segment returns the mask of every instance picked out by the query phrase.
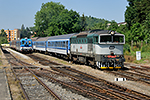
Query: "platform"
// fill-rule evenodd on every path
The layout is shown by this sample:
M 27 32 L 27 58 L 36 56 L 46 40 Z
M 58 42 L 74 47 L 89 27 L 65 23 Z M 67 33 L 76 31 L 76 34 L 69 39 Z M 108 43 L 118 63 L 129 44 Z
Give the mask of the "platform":
M 11 100 L 10 94 L 7 82 L 7 80 L 4 69 L 0 69 L 0 100 Z

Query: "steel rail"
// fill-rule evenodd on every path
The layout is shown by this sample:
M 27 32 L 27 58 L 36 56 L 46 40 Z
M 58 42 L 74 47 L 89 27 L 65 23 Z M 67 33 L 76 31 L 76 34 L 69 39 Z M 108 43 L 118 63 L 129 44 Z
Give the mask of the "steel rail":
M 15 77 L 15 79 L 19 81 L 19 84 L 21 88 L 26 99 L 26 100 L 30 100 L 22 85 L 19 79 L 15 73 L 11 65 L 10 58 L 8 58 L 6 56 L 7 61 L 10 63 L 11 69 Z M 11 59 L 15 58 L 15 57 L 11 55 L 13 54 L 9 54 L 14 58 L 11 58 Z M 5 54 L 5 53 L 4 52 L 4 54 Z M 9 60 L 8 61 L 8 59 L 9 59 Z
M 83 80 L 72 75 L 64 72 L 54 67 L 52 68 L 56 70 L 61 73 L 63 74 L 61 75 L 65 75 L 78 82 L 79 82 L 79 83 L 91 88 L 103 93 L 105 92 L 105 93 L 118 99 L 126 99 L 124 98 L 127 97 L 129 98 L 127 99 L 133 99 L 133 98 L 137 100 L 138 100 L 142 99 L 135 96 L 130 95 L 116 90 L 109 89 L 103 86 L 101 87 L 95 84 L 94 84 L 84 81 Z M 42 69 L 50 72 L 52 72 L 46 69 Z M 44 75 L 44 76 L 48 77 L 45 75 Z M 123 96 L 125 96 L 126 97 L 122 97 Z M 59 73 L 54 73 L 57 74 Z
M 31 74 L 32 72 L 32 74 L 41 85 L 44 86 L 45 89 L 53 95 L 53 97 L 54 97 L 58 100 L 62 100 L 58 97 L 60 96 L 58 96 L 45 84 L 35 75 L 37 74 L 33 74 L 35 73 L 29 69 L 29 68 L 25 66 L 25 69 L 29 71 Z
M 16 61 L 17 61 L 23 65 L 25 69 L 28 70 L 43 87 L 50 93 L 51 93 L 52 96 L 55 97 L 57 100 L 62 100 L 45 84 L 27 66 L 25 66 L 21 60 L 19 60 L 14 56 L 11 53 L 10 54 L 13 58 L 16 59 Z M 23 90 L 23 93 L 25 93 L 25 97 L 27 97 L 27 100 L 29 100 L 29 99 L 26 93 L 25 90 Z M 13 73 L 16 73 L 13 71 Z M 23 87 L 20 87 L 23 88 Z M 15 75 L 15 76 L 17 76 Z M 12 69 L 12 68 L 11 68 Z M 22 85 L 21 85 L 22 86 Z
M 78 72 L 79 73 L 80 73 L 86 76 L 94 79 L 100 81 L 105 81 L 103 82 L 107 85 L 110 84 L 108 85 L 114 88 L 115 87 L 119 89 L 126 91 L 125 92 L 134 94 L 138 95 L 143 98 L 150 99 L 150 96 L 147 95 L 139 92 L 137 92 L 133 90 L 131 90 L 129 89 L 118 85 L 107 81 L 103 79 L 97 78 L 95 77 L 82 72 Z M 77 72 L 76 70 L 68 67 L 65 67 L 66 69 L 71 70 L 75 72 Z
M 35 72 L 37 75 L 42 76 L 49 78 L 50 79 L 48 81 L 52 80 L 62 84 L 68 87 L 76 90 L 87 94 L 87 95 L 94 96 L 94 97 L 104 100 L 102 99 L 109 100 L 111 99 L 105 97 L 105 96 L 100 95 L 96 93 L 91 92 L 93 91 L 88 91 L 84 89 L 78 87 L 68 83 L 58 80 L 52 77 L 41 73 Z

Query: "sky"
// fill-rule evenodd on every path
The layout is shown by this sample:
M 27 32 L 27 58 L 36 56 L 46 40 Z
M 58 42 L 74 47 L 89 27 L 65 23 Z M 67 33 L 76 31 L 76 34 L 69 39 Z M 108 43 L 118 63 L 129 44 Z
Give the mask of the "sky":
M 42 4 L 42 3 L 53 2 L 60 2 L 60 4 L 64 5 L 66 9 L 71 10 L 71 9 L 77 12 L 81 15 L 83 14 L 86 16 L 90 16 L 107 20 L 112 21 L 110 20 L 115 20 L 117 23 L 122 22 L 126 21 L 125 20 L 124 14 L 126 10 L 126 6 L 128 6 L 128 4 L 127 0 L 0 0 L 0 29 L 7 29 L 11 30 L 16 29 L 20 29 L 23 23 L 25 27 L 33 27 L 35 22 L 34 18 L 37 11 L 40 11 Z

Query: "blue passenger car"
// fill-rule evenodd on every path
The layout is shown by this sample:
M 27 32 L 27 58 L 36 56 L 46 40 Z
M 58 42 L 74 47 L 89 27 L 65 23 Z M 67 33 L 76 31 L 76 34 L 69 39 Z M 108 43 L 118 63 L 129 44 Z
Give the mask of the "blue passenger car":
M 43 51 L 46 52 L 46 47 L 47 49 L 46 44 L 49 37 L 40 37 L 42 38 L 35 39 L 37 40 L 33 42 L 33 49 L 36 51 L 41 51 L 39 52 Z
M 64 55 L 66 56 L 70 54 L 70 37 L 78 33 L 71 33 L 73 34 L 68 34 L 56 36 L 49 37 L 47 43 L 47 49 L 46 47 L 47 51 L 47 52 L 59 54 Z

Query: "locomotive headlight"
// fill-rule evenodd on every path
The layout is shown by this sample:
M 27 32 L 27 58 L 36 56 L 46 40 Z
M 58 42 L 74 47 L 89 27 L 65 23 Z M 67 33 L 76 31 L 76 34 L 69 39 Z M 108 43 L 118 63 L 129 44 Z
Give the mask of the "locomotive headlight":
M 116 33 L 113 31 L 111 31 L 111 35 L 114 35 Z

